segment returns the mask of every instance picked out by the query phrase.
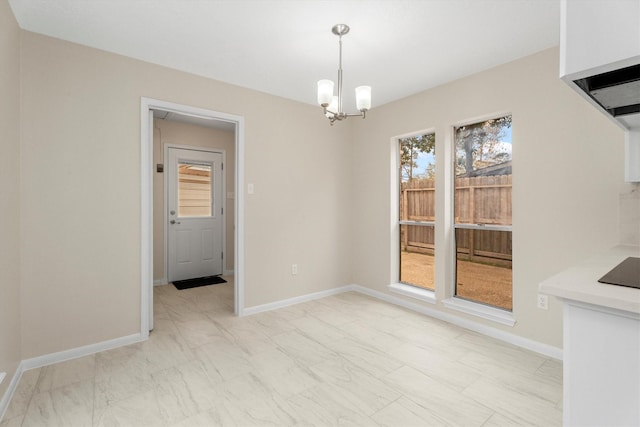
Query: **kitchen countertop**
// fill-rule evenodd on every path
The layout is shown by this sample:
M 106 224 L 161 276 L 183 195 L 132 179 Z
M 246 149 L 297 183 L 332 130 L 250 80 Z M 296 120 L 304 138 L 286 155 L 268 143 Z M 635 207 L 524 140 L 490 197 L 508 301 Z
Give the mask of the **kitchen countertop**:
M 640 246 L 620 245 L 565 270 L 541 282 L 539 286 L 539 292 L 545 294 L 576 301 L 625 311 L 640 314 L 640 289 L 600 283 L 597 281 L 608 272 L 628 257 L 640 257 Z

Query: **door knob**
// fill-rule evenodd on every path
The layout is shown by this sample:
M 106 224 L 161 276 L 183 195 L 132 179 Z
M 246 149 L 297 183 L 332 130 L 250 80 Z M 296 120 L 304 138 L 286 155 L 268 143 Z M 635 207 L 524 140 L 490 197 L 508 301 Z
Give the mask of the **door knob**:
M 179 224 L 181 223 L 174 220 L 170 220 L 170 224 Z

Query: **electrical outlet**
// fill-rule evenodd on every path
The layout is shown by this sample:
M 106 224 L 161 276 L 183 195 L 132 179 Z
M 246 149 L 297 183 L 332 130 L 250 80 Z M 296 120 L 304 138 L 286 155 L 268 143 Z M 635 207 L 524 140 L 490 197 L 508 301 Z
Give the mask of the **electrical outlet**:
M 548 309 L 548 295 L 540 294 L 538 294 L 537 299 L 537 307 L 541 309 L 546 310 Z
M 291 267 L 291 274 L 293 275 L 297 275 L 298 273 L 298 268 L 297 264 L 292 264 Z

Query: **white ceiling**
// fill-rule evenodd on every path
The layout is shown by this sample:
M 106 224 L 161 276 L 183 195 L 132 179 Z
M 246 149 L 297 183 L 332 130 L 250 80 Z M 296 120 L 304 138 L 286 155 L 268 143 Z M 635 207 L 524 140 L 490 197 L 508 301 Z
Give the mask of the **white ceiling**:
M 338 38 L 330 32 L 333 24 L 344 23 L 351 27 L 350 33 L 343 37 L 343 57 L 345 108 L 350 111 L 355 109 L 353 89 L 361 84 L 372 85 L 372 108 L 559 44 L 559 0 L 8 0 L 21 28 L 35 32 L 310 104 L 316 104 L 316 81 L 323 78 L 337 80 Z

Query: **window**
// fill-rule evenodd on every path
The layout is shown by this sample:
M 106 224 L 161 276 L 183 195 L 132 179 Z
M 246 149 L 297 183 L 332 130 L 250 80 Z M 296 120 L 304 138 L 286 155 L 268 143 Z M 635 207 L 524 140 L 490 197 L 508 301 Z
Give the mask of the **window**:
M 511 115 L 455 128 L 455 178 L 454 217 L 456 260 L 455 296 L 510 311 L 512 310 L 512 214 Z
M 178 164 L 178 217 L 200 217 L 211 216 L 212 198 L 212 179 L 211 174 L 212 168 L 210 164 L 199 164 L 180 162 Z
M 406 284 L 435 291 L 434 268 L 435 242 L 434 237 L 435 211 L 435 133 L 429 133 L 405 138 L 399 139 L 400 165 L 400 199 L 399 203 L 400 245 L 400 282 Z

